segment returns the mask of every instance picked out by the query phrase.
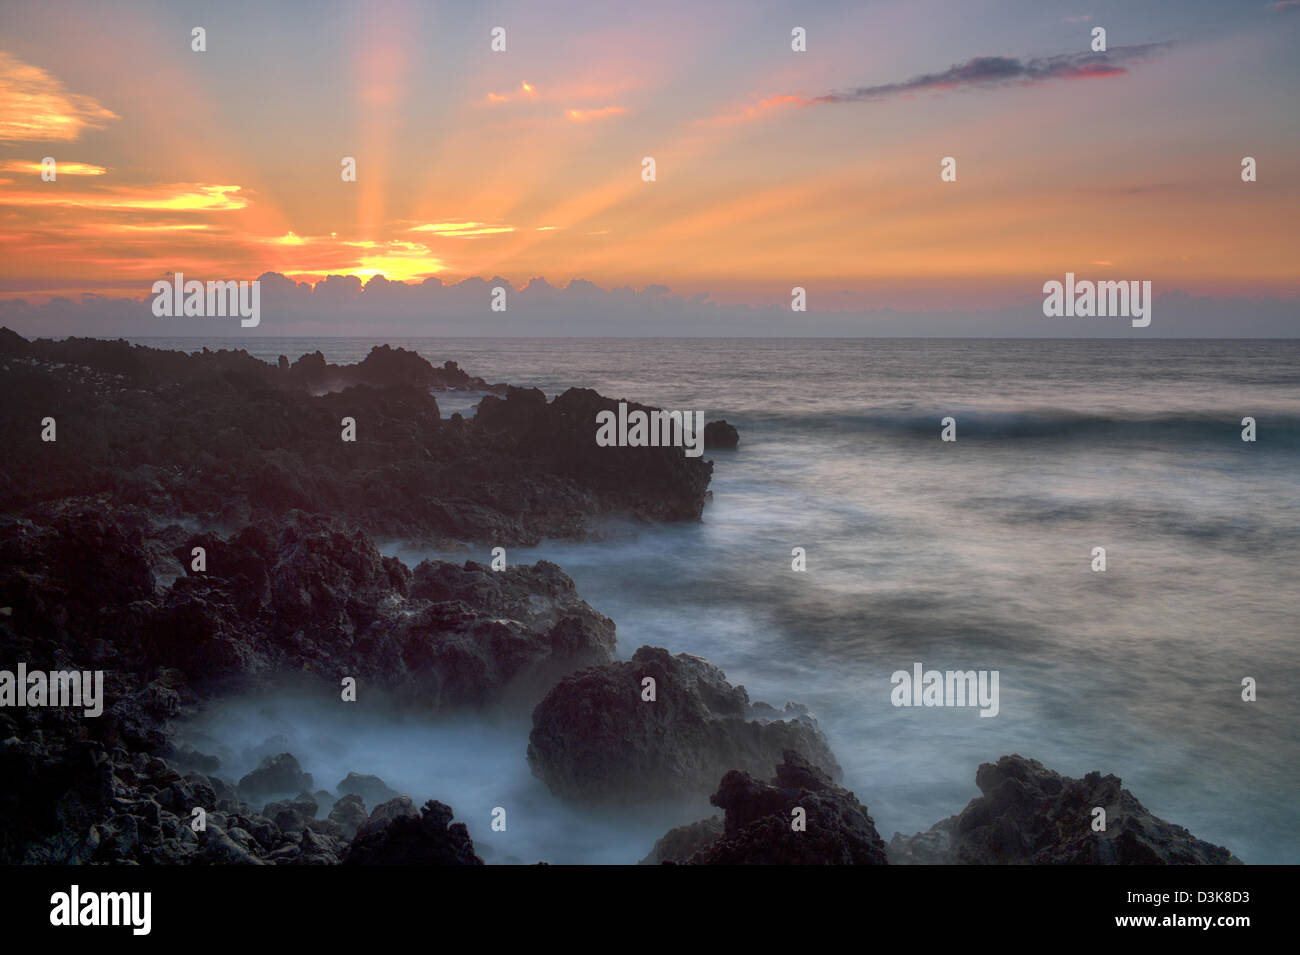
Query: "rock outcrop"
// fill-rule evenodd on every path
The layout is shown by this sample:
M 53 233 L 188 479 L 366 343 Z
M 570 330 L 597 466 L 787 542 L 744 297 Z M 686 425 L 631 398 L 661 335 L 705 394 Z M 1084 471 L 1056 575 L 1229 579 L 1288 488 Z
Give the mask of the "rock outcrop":
M 290 364 L 287 360 L 280 367 L 280 373 L 267 378 L 268 384 L 306 389 L 318 393 L 325 391 L 339 391 L 358 384 L 379 387 L 406 385 L 437 391 L 467 391 L 502 394 L 509 387 L 504 384 L 492 384 L 464 372 L 455 361 L 446 361 L 442 367 L 435 366 L 414 352 L 384 344 L 374 347 L 364 360 L 356 364 L 334 365 L 327 363 L 322 353 L 318 351 Z
M 554 682 L 579 668 L 613 660 L 614 624 L 582 601 L 568 576 L 547 561 L 495 571 L 473 562 L 424 561 L 413 570 L 379 553 L 370 535 L 429 542 L 536 543 L 544 537 L 581 537 L 603 518 L 696 519 L 705 502 L 712 465 L 675 448 L 599 448 L 594 414 L 616 404 L 592 391 L 572 390 L 549 403 L 541 392 L 488 383 L 449 362 L 437 367 L 413 352 L 381 346 L 356 365 L 330 365 L 320 352 L 267 364 L 242 351 L 177 352 L 89 339 L 29 340 L 0 328 L 0 497 L 0 638 L 10 658 L 34 669 L 104 672 L 103 714 L 92 718 L 62 705 L 5 708 L 0 723 L 0 863 L 169 862 L 321 864 L 392 859 L 474 861 L 472 845 L 442 804 L 378 817 L 364 806 L 393 793 L 371 776 L 344 779 L 339 796 L 319 789 L 290 753 L 269 748 L 266 761 L 238 780 L 219 778 L 220 760 L 175 743 L 171 722 L 213 695 L 303 683 L 337 697 L 340 675 L 422 712 L 516 702 L 532 706 Z M 442 418 L 434 392 L 482 392 L 477 416 Z M 206 812 L 206 826 L 190 828 L 194 809 Z
M 351 794 L 342 797 L 335 803 L 328 816 L 330 820 L 336 823 L 346 838 L 351 839 L 367 820 L 364 801 L 359 795 Z
M 139 509 L 106 505 L 96 512 L 66 502 L 29 508 L 21 516 L 0 515 L 0 638 L 12 661 L 26 661 L 31 669 L 103 671 L 102 716 L 87 718 L 81 709 L 62 706 L 5 707 L 0 723 L 0 863 L 163 862 L 203 861 L 227 864 L 336 862 L 364 813 L 359 797 L 321 819 L 311 777 L 288 752 L 275 752 L 236 784 L 214 776 L 220 761 L 173 742 L 168 724 L 213 693 L 282 685 L 286 676 L 326 679 L 336 695 L 339 673 L 348 673 L 420 710 L 497 703 L 533 679 L 544 682 L 584 665 L 612 659 L 614 625 L 581 601 L 568 577 L 546 562 L 492 573 L 479 565 L 426 562 L 415 575 L 397 560 L 381 556 L 366 536 L 317 516 L 296 513 L 260 522 L 228 537 L 161 525 Z M 352 776 L 341 785 L 376 797 L 385 794 L 381 780 Z M 189 829 L 194 808 L 208 811 L 206 830 Z M 194 546 L 206 552 L 202 571 L 190 559 Z M 525 695 L 529 705 L 542 694 L 535 686 Z
M 804 708 L 792 703 L 782 710 L 751 702 L 744 687 L 730 685 L 721 671 L 706 660 L 685 654 L 672 655 L 662 648 L 641 647 L 630 661 L 586 668 L 557 683 L 535 709 L 527 756 L 534 773 L 557 795 L 581 803 L 630 804 L 705 796 L 713 790 L 720 775 L 733 768 L 764 773 L 790 749 L 801 753 L 838 775 L 840 770 L 820 730 Z M 646 699 L 649 693 L 653 680 L 654 701 Z
M 239 791 L 250 796 L 260 796 L 299 792 L 312 789 L 313 783 L 311 775 L 302 771 L 295 757 L 289 753 L 282 753 L 275 756 L 265 757 L 257 768 L 240 779 L 238 786 Z
M 549 403 L 538 390 L 488 386 L 449 363 L 439 369 L 412 352 L 380 346 L 358 365 L 330 366 L 318 352 L 283 369 L 239 351 L 183 353 L 88 339 L 27 341 L 8 331 L 0 337 L 0 443 L 7 451 L 0 465 L 0 494 L 16 509 L 64 497 L 135 505 L 157 514 L 237 527 L 297 510 L 339 517 L 370 534 L 433 542 L 472 541 L 504 546 L 537 543 L 544 538 L 581 538 L 594 521 L 613 515 L 650 520 L 697 520 L 705 504 L 712 465 L 677 448 L 598 448 L 594 413 L 616 403 L 591 391 L 573 389 Z M 504 397 L 486 394 L 474 419 L 441 418 L 435 388 L 503 390 Z M 56 421 L 57 441 L 41 441 L 42 421 L 49 416 Z M 351 419 L 355 440 L 344 441 L 344 419 Z
M 358 774 L 353 771 L 337 784 L 336 789 L 341 796 L 357 796 L 367 805 L 377 805 L 398 797 L 400 794 L 393 790 L 378 776 Z
M 675 829 L 657 843 L 649 858 L 659 855 L 659 861 L 707 865 L 887 865 L 885 846 L 865 806 L 851 792 L 835 784 L 830 777 L 794 751 L 785 752 L 773 778 L 767 784 L 742 771 L 727 772 L 710 801 L 725 812 L 722 833 L 711 838 L 709 821 Z M 699 845 L 691 855 L 685 856 L 692 840 Z
M 963 811 L 912 837 L 895 834 L 889 845 L 890 860 L 897 864 L 1054 864 L 1077 865 L 1240 864 L 1230 851 L 1196 838 L 1188 830 L 1155 817 L 1113 776 L 1092 772 L 1080 779 L 1061 776 L 1034 760 L 1011 754 L 979 767 L 975 781 L 983 796 L 973 799 Z M 1106 831 L 1092 831 L 1095 807 L 1105 809 Z
M 707 423 L 704 432 L 704 449 L 719 449 L 728 450 L 737 448 L 739 441 L 739 433 L 736 427 L 730 424 L 725 419 Z
M 22 738 L 14 721 L 0 713 L 0 791 L 0 864 L 137 864 L 146 865 L 185 864 L 248 865 L 277 864 L 337 864 L 345 860 L 358 864 L 480 864 L 464 825 L 450 825 L 452 809 L 431 800 L 420 814 L 405 796 L 381 803 L 367 816 L 362 798 L 354 794 L 340 798 L 326 819 L 317 818 L 318 802 L 307 792 L 254 809 L 228 781 L 199 773 L 180 774 L 167 760 L 88 739 L 30 731 Z M 280 754 L 255 771 L 272 789 L 288 785 L 298 765 L 292 754 Z
M 484 865 L 476 854 L 464 823 L 452 823 L 453 810 L 442 803 L 430 799 L 417 814 L 410 799 L 401 797 L 377 807 L 349 845 L 341 861 L 346 865 Z
M 330 519 L 296 512 L 257 523 L 229 537 L 156 527 L 138 511 L 105 507 L 97 512 L 49 506 L 32 509 L 21 519 L 0 518 L 0 604 L 12 608 L 0 625 L 26 660 L 69 660 L 84 669 L 111 667 L 114 683 L 109 719 L 134 721 L 143 733 L 198 691 L 247 689 L 287 673 L 306 673 L 336 682 L 340 673 L 352 675 L 425 710 L 494 702 L 513 687 L 531 685 L 529 704 L 554 680 L 580 667 L 613 659 L 614 624 L 580 600 L 571 579 L 548 561 L 494 572 L 476 563 L 423 562 L 414 575 L 399 560 L 382 556 L 367 537 Z M 191 553 L 202 547 L 205 569 L 195 571 Z M 290 795 L 313 786 L 301 782 L 281 791 Z M 153 682 L 150 694 L 136 682 Z
M 700 458 L 686 457 L 681 447 L 602 447 L 596 444 L 597 416 L 601 411 L 617 412 L 619 402 L 589 389 L 571 388 L 548 403 L 539 389 L 509 388 L 504 399 L 488 395 L 479 404 L 474 425 L 493 436 L 514 460 L 526 461 L 541 473 L 580 485 L 591 496 L 590 509 L 608 514 L 629 514 L 648 519 L 664 521 L 698 519 L 702 512 L 713 464 Z M 545 496 L 535 503 L 543 509 L 554 509 L 554 504 Z M 653 411 L 649 406 L 627 402 L 629 410 Z
M 656 842 L 647 856 L 640 861 L 638 865 L 681 864 L 687 863 L 697 853 L 710 847 L 723 835 L 724 827 L 723 820 L 715 815 L 707 819 L 673 828 Z

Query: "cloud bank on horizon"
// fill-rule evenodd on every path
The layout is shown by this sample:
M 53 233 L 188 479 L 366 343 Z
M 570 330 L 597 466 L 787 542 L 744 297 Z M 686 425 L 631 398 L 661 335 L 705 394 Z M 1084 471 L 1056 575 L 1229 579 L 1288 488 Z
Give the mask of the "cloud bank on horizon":
M 1139 333 L 1126 319 L 1075 319 L 1065 323 L 1044 318 L 1040 298 L 1025 296 L 1021 303 L 998 308 L 904 310 L 876 307 L 813 307 L 792 315 L 787 300 L 758 305 L 718 303 L 701 294 L 684 297 L 661 285 L 605 289 L 582 279 L 558 287 L 538 277 L 516 287 L 503 278 L 470 278 L 448 285 L 435 277 L 416 284 L 336 275 L 311 284 L 270 272 L 260 276 L 261 319 L 255 329 L 242 328 L 238 315 L 157 318 L 149 300 L 87 294 L 75 300 L 60 296 L 44 302 L 0 301 L 0 324 L 28 337 L 175 337 L 207 340 L 330 336 L 425 337 L 1047 337 L 1069 338 L 1128 337 L 1185 338 L 1296 337 L 1300 326 L 1300 305 L 1273 299 L 1218 299 L 1171 292 L 1157 296 L 1152 304 L 1154 321 Z M 505 290 L 509 308 L 497 313 L 485 307 L 497 287 Z M 1224 322 L 1224 315 L 1250 314 L 1250 329 Z
M 759 13 L 736 1 L 705 11 L 683 0 L 645 9 L 542 10 L 520 2 L 482 11 L 394 3 L 364 11 L 340 2 L 314 7 L 310 42 L 294 9 L 247 9 L 194 3 L 98 5 L 80 0 L 0 9 L 0 316 L 115 335 L 158 276 L 181 272 L 201 280 L 265 279 L 269 298 L 294 324 L 360 332 L 408 317 L 370 312 L 432 303 L 437 322 L 514 334 L 634 334 L 646 327 L 708 326 L 729 334 L 829 333 L 857 322 L 867 333 L 1054 334 L 1035 322 L 1037 288 L 1071 270 L 1102 279 L 1145 279 L 1172 303 L 1217 302 L 1221 333 L 1275 336 L 1300 297 L 1293 214 L 1300 205 L 1300 121 L 1290 102 L 1299 74 L 1300 21 L 1289 4 L 1099 2 L 1065 13 L 1014 0 L 988 5 L 889 2 L 870 5 L 779 3 Z M 533 317 L 489 314 L 486 290 L 502 285 Z M 806 287 L 816 321 L 789 315 L 790 288 Z M 1259 163 L 1255 181 L 1241 181 L 1243 156 Z M 506 49 L 491 49 L 491 29 L 506 26 Z M 190 43 L 195 24 L 204 24 L 204 50 Z M 1109 46 L 1096 49 L 1095 29 L 1107 30 Z

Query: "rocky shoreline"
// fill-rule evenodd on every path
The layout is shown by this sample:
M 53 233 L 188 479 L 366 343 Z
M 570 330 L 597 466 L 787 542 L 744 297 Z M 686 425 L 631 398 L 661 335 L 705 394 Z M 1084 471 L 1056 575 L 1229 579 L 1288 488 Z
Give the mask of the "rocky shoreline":
M 839 783 L 841 770 L 814 717 L 798 704 L 759 704 L 707 660 L 648 646 L 616 661 L 615 624 L 581 599 L 571 578 L 552 562 L 504 566 L 428 559 L 413 567 L 381 554 L 373 540 L 387 536 L 426 545 L 503 547 L 591 535 L 607 517 L 652 521 L 698 520 L 707 500 L 713 463 L 672 448 L 597 448 L 592 422 L 618 400 L 573 388 L 549 402 L 540 391 L 496 384 L 383 345 L 357 365 L 332 366 L 318 353 L 270 365 L 239 351 L 180 353 L 87 339 L 29 341 L 0 328 L 4 512 L 0 516 L 0 666 L 106 673 L 103 715 L 46 705 L 0 707 L 0 864 L 482 864 L 465 825 L 440 801 L 416 802 L 375 778 L 351 774 L 324 790 L 290 752 L 274 753 L 236 781 L 215 757 L 179 745 L 173 727 L 208 700 L 309 679 L 346 703 L 346 683 L 379 690 L 410 712 L 429 714 L 531 709 L 533 730 L 519 759 L 565 804 L 613 809 L 709 799 L 724 815 L 672 829 L 642 861 L 657 864 L 1225 864 L 1235 856 L 1151 815 L 1112 775 L 1068 779 L 1015 754 L 978 768 L 979 798 L 927 831 L 883 841 L 864 803 Z M 441 418 L 435 393 L 453 390 L 481 394 L 476 416 Z M 718 452 L 738 448 L 740 433 L 726 422 L 710 422 L 704 446 Z M 1091 832 L 1092 808 L 1106 808 L 1108 828 Z M 357 441 L 343 441 L 344 418 L 353 420 Z
M 501 546 L 538 544 L 543 538 L 582 538 L 602 517 L 619 516 L 654 521 L 699 519 L 703 509 L 713 464 L 670 447 L 601 449 L 593 441 L 596 412 L 617 409 L 618 402 L 586 389 L 571 389 L 549 403 L 539 390 L 486 384 L 448 363 L 441 369 L 403 349 L 376 348 L 357 366 L 329 366 L 319 354 L 273 366 L 239 351 L 183 353 L 84 339 L 31 342 L 0 328 L 0 372 L 6 404 L 0 434 L 7 456 L 0 487 L 11 511 L 50 501 L 108 499 L 165 516 L 185 516 L 205 526 L 241 527 L 259 519 L 301 510 L 338 517 L 370 535 L 441 545 L 469 542 Z M 440 416 L 435 389 L 487 391 L 474 418 Z M 54 421 L 56 441 L 41 440 L 46 419 Z M 349 421 L 355 440 L 345 440 Z

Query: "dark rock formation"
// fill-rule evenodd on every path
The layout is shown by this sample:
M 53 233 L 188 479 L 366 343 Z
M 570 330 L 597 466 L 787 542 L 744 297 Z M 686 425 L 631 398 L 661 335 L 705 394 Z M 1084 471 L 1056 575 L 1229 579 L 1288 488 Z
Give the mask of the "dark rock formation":
M 317 801 L 309 793 L 301 792 L 297 798 L 269 803 L 262 809 L 262 815 L 274 822 L 277 827 L 285 832 L 301 830 L 314 820 L 319 808 Z
M 712 462 L 686 457 L 681 447 L 600 447 L 595 443 L 597 413 L 617 410 L 619 402 L 589 389 L 571 388 L 548 404 L 541 390 L 510 388 L 504 399 L 487 395 L 479 404 L 475 425 L 494 437 L 515 459 L 527 461 L 540 472 L 578 483 L 591 495 L 591 510 L 606 513 L 626 513 L 654 520 L 699 519 L 712 471 Z M 652 411 L 649 406 L 628 402 L 629 410 Z M 554 508 L 548 499 L 542 498 L 536 506 Z
M 473 844 L 463 823 L 452 823 L 453 810 L 444 804 L 430 799 L 418 814 L 409 799 L 402 797 L 377 807 L 349 845 L 342 861 L 345 865 L 482 865 L 483 861 L 474 852 Z
M 311 775 L 303 772 L 296 758 L 291 753 L 265 757 L 257 768 L 239 780 L 238 787 L 241 793 L 251 796 L 272 795 L 310 790 L 314 784 Z
M 180 770 L 194 770 L 202 773 L 211 774 L 219 770 L 221 766 L 220 758 L 199 752 L 188 746 L 182 746 L 172 749 L 166 753 L 173 765 Z
M 705 427 L 704 438 L 704 448 L 709 449 L 735 449 L 739 442 L 739 431 L 724 419 L 707 423 Z
M 952 831 L 958 817 L 952 816 L 934 825 L 929 830 L 907 837 L 896 832 L 888 845 L 888 853 L 891 864 L 900 865 L 931 865 L 952 864 L 956 861 L 950 851 Z
M 103 716 L 92 719 L 69 707 L 25 707 L 0 710 L 0 864 L 113 862 L 324 863 L 338 860 L 362 807 L 358 797 L 321 820 L 310 777 L 289 753 L 273 754 L 235 786 L 193 768 L 216 769 L 220 762 L 171 743 L 168 722 L 212 692 L 253 687 L 304 672 L 325 678 L 336 695 L 340 673 L 355 674 L 364 686 L 390 691 L 423 709 L 488 703 L 542 672 L 562 672 L 613 656 L 614 625 L 580 601 L 570 580 L 553 565 L 516 566 L 495 575 L 478 565 L 422 564 L 423 597 L 408 596 L 412 574 L 400 562 L 382 557 L 366 537 L 322 518 L 299 514 L 259 523 L 227 538 L 162 526 L 137 509 L 104 505 L 97 512 L 62 503 L 29 508 L 20 516 L 0 515 L 0 607 L 0 640 L 12 660 L 28 661 L 33 669 L 104 670 Z M 206 572 L 189 570 L 192 544 L 207 549 Z M 190 830 L 194 808 L 208 812 L 207 830 Z M 242 801 L 294 796 L 257 811 Z M 527 622 L 505 616 L 513 607 Z
M 979 766 L 975 781 L 983 795 L 975 799 L 959 814 L 909 838 L 896 833 L 889 845 L 890 860 L 896 863 L 1007 864 L 1240 864 L 1230 851 L 1195 838 L 1188 830 L 1155 817 L 1113 776 L 1093 772 L 1080 779 L 1063 777 L 1034 760 L 1013 755 Z M 1094 807 L 1106 809 L 1106 831 L 1092 831 Z
M 330 365 L 319 350 L 292 363 L 282 355 L 274 366 L 262 361 L 242 349 L 193 352 L 159 349 L 118 341 L 73 337 L 61 340 L 39 339 L 28 341 L 8 328 L 0 328 L 0 357 L 29 358 L 43 362 L 78 366 L 143 387 L 157 387 L 180 382 L 202 382 L 215 377 L 238 377 L 252 386 L 307 391 L 334 391 L 357 385 L 380 387 L 404 386 L 432 390 L 454 390 L 505 393 L 506 384 L 492 384 L 464 372 L 453 360 L 439 368 L 414 352 L 385 345 L 376 346 L 360 364 Z
M 10 658 L 48 669 L 105 671 L 104 712 L 94 719 L 66 707 L 22 707 L 0 713 L 0 862 L 332 863 L 346 855 L 348 838 L 367 824 L 362 797 L 345 793 L 322 819 L 332 794 L 311 795 L 312 780 L 288 753 L 275 754 L 236 785 L 216 776 L 220 760 L 174 744 L 168 724 L 212 694 L 252 689 L 304 675 L 336 698 L 341 675 L 423 711 L 520 699 L 531 706 L 555 680 L 583 666 L 612 660 L 614 624 L 587 606 L 558 567 L 545 562 L 494 572 L 476 563 L 424 562 L 413 571 L 378 552 L 367 533 L 411 539 L 530 543 L 547 536 L 580 537 L 590 521 L 614 514 L 658 520 L 699 517 L 712 466 L 677 449 L 597 449 L 595 411 L 615 404 L 593 392 L 572 391 L 548 404 L 540 392 L 509 389 L 469 376 L 450 361 L 439 368 L 407 350 L 379 347 L 356 366 L 331 366 L 320 353 L 269 365 L 241 351 L 182 353 L 86 339 L 30 341 L 0 328 L 0 498 L 0 640 Z M 423 814 L 403 814 L 359 850 L 357 857 L 474 858 L 444 807 L 432 803 Z M 433 390 L 486 391 L 480 417 L 442 420 Z M 356 419 L 357 441 L 341 441 L 341 418 Z M 57 441 L 40 440 L 45 417 L 57 421 Z M 363 782 L 355 787 L 373 801 L 389 794 Z M 193 810 L 204 809 L 207 826 L 190 828 Z
M 585 803 L 628 804 L 706 795 L 729 768 L 760 771 L 777 763 L 786 749 L 801 752 L 837 774 L 841 771 L 819 729 L 804 708 L 789 703 L 782 712 L 762 704 L 751 705 L 745 687 L 732 687 L 718 668 L 700 658 L 684 654 L 673 656 L 661 648 L 641 647 L 631 660 L 585 669 L 556 684 L 534 711 L 527 757 L 534 772 L 559 796 Z M 646 678 L 655 680 L 655 701 L 642 699 Z
M 390 788 L 382 779 L 374 775 L 364 775 L 351 772 L 337 784 L 336 789 L 343 796 L 354 795 L 359 797 L 365 804 L 376 805 L 384 803 L 401 795 Z
M 468 375 L 453 361 L 446 361 L 442 367 L 436 367 L 414 352 L 385 345 L 374 347 L 362 362 L 351 365 L 329 365 L 319 351 L 310 355 L 305 355 L 290 367 L 287 380 L 275 379 L 279 382 L 316 391 L 339 391 L 358 384 L 380 387 L 407 385 L 433 390 L 505 393 L 507 386 L 503 384 L 490 384 L 482 379 Z
M 639 865 L 680 864 L 688 862 L 695 854 L 710 847 L 724 834 L 724 823 L 717 815 L 707 819 L 673 828 L 656 842 L 647 856 L 638 863 Z
M 359 828 L 367 821 L 367 816 L 362 798 L 354 794 L 344 796 L 336 802 L 329 814 L 328 819 L 339 825 L 346 838 L 350 839 L 354 837 Z
M 318 803 L 308 794 L 269 804 L 261 812 L 238 800 L 234 789 L 223 780 L 194 773 L 181 776 L 165 760 L 119 747 L 109 750 L 97 739 L 72 740 L 69 733 L 47 741 L 39 730 L 18 738 L 14 721 L 1 714 L 0 769 L 0 864 L 205 864 L 228 865 L 293 864 L 339 864 L 348 853 L 354 836 L 358 843 L 351 862 L 365 864 L 479 864 L 464 825 L 449 825 L 452 809 L 431 801 L 420 815 L 406 796 L 380 805 L 367 819 L 360 797 L 350 794 L 339 800 L 327 820 L 315 819 Z M 298 764 L 287 754 L 263 769 L 287 774 Z M 198 829 L 194 809 L 203 809 L 203 827 Z
M 710 802 L 726 811 L 722 835 L 706 842 L 688 859 L 664 859 L 706 865 L 887 865 L 885 846 L 867 810 L 851 792 L 835 784 L 830 777 L 793 751 L 785 753 L 770 783 L 763 783 L 746 772 L 730 771 L 723 778 Z M 796 830 L 797 809 L 803 809 L 803 830 Z M 696 835 L 706 835 L 697 828 Z
M 475 418 L 442 420 L 432 388 L 503 390 L 469 377 L 451 362 L 439 369 L 413 353 L 381 346 L 358 365 L 330 366 L 319 353 L 298 359 L 285 371 L 238 350 L 188 354 L 88 339 L 30 342 L 8 331 L 0 337 L 0 436 L 0 494 L 16 508 L 70 496 L 95 504 L 104 496 L 161 514 L 237 526 L 295 509 L 341 517 L 371 534 L 432 541 L 475 541 L 505 546 L 537 543 L 544 537 L 582 537 L 591 521 L 611 514 L 658 520 L 698 519 L 705 501 L 712 465 L 677 448 L 598 448 L 594 412 L 616 404 L 591 391 L 572 390 L 548 404 L 540 391 L 511 388 L 502 398 L 486 395 Z M 57 422 L 57 441 L 41 441 L 41 421 L 48 416 Z M 342 441 L 342 418 L 355 419 L 356 441 Z
M 399 560 L 383 557 L 365 536 L 324 518 L 297 513 L 255 524 L 228 538 L 156 528 L 135 510 L 106 508 L 96 513 L 46 506 L 21 519 L 0 518 L 0 601 L 13 609 L 0 623 L 30 660 L 65 657 L 85 668 L 111 665 L 115 690 L 106 720 L 121 722 L 120 732 L 157 736 L 158 724 L 199 690 L 248 688 L 287 672 L 310 673 L 335 683 L 347 674 L 427 709 L 492 702 L 509 688 L 553 680 L 582 666 L 612 660 L 614 625 L 579 599 L 571 579 L 547 561 L 494 572 L 476 563 L 423 562 L 414 578 Z M 298 779 L 264 795 L 289 794 L 314 787 Z M 205 548 L 206 571 L 190 570 L 193 547 Z M 162 584 L 166 569 L 184 574 Z

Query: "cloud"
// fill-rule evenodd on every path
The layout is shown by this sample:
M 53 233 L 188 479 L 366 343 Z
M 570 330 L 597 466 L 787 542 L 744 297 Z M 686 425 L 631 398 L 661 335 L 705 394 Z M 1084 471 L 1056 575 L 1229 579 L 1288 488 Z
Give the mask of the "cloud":
M 103 129 L 109 121 L 121 118 L 91 97 L 68 92 L 57 78 L 41 68 L 24 62 L 0 50 L 0 141 L 18 142 L 63 141 L 71 142 L 79 139 L 85 129 Z
M 623 114 L 625 109 L 619 106 L 609 106 L 598 109 L 586 110 L 570 109 L 565 112 L 566 118 L 573 122 L 589 122 Z
M 1031 84 L 1053 80 L 1097 79 L 1128 73 L 1128 65 L 1145 58 L 1169 44 L 1156 43 L 1113 48 L 1105 53 L 1082 52 L 1024 59 L 999 56 L 976 57 L 938 73 L 920 75 L 903 82 L 862 87 L 811 97 L 799 95 L 779 95 L 761 99 L 756 103 L 692 121 L 693 126 L 726 126 L 760 119 L 783 107 L 855 102 L 873 102 L 929 90 L 950 90 L 968 87 L 981 88 L 1015 83 Z
M 394 239 L 386 242 L 363 241 L 359 242 L 344 242 L 340 245 L 361 248 L 366 251 L 356 259 L 355 264 L 345 269 L 289 269 L 289 275 L 307 278 L 326 279 L 341 277 L 339 273 L 345 270 L 348 278 L 378 280 L 382 282 L 393 280 L 398 284 L 411 280 L 429 277 L 445 270 L 448 264 L 423 244 Z
M 1282 0 L 1273 4 L 1274 11 L 1285 13 L 1290 12 L 1300 12 L 1300 0 Z
M 160 222 L 138 223 L 110 223 L 98 222 L 85 225 L 84 231 L 94 234 L 109 234 L 114 233 L 135 234 L 148 234 L 173 232 L 206 232 L 212 230 L 212 226 L 205 223 L 164 223 Z
M 518 96 L 527 99 L 535 99 L 537 96 L 536 87 L 526 81 L 521 81 L 520 88 Z M 508 94 L 500 94 L 493 92 L 488 92 L 487 97 L 489 103 L 501 103 L 511 101 L 512 97 Z
M 180 183 L 145 187 L 120 187 L 93 192 L 67 192 L 51 187 L 29 192 L 7 192 L 0 194 L 0 206 L 71 206 L 81 208 L 103 210 L 137 210 L 203 212 L 236 210 L 246 208 L 250 202 L 244 197 L 236 195 L 242 188 L 236 185 L 213 185 L 197 183 Z
M 479 222 L 466 221 L 458 222 L 427 223 L 412 227 L 409 231 L 434 234 L 443 237 L 465 238 L 492 234 L 509 233 L 516 231 L 514 226 L 502 225 L 490 225 Z
M 661 285 L 607 289 L 580 278 L 558 287 L 536 277 L 521 286 L 498 276 L 445 283 L 436 277 L 414 282 L 392 281 L 392 273 L 371 277 L 333 273 L 312 284 L 273 271 L 260 274 L 262 323 L 246 337 L 332 335 L 363 336 L 376 341 L 392 337 L 429 335 L 590 337 L 632 332 L 639 336 L 734 337 L 740 336 L 915 337 L 1135 337 L 1127 322 L 1082 325 L 1044 320 L 1037 293 L 1023 304 L 996 308 L 905 311 L 861 305 L 841 310 L 811 311 L 792 321 L 787 298 L 764 305 L 723 305 L 702 295 L 682 296 Z M 243 335 L 237 323 L 224 327 L 208 319 L 160 319 L 152 315 L 148 290 L 159 274 L 142 276 L 137 297 L 111 298 L 99 295 L 53 298 L 38 305 L 21 299 L 0 300 L 0 323 L 28 336 L 87 335 L 110 337 Z M 1241 337 L 1300 337 L 1300 304 L 1273 298 L 1203 298 L 1174 290 L 1155 297 L 1155 321 L 1140 337 Z M 509 312 L 491 312 L 488 305 L 494 286 L 504 286 L 509 292 Z
M 903 82 L 877 85 L 835 92 L 805 100 L 809 103 L 835 103 L 876 101 L 928 90 L 950 90 L 969 87 L 991 87 L 1011 83 L 1036 83 L 1057 80 L 1094 79 L 1126 74 L 1130 64 L 1146 58 L 1167 45 L 1158 43 L 1113 48 L 1104 53 L 1082 52 L 1024 59 L 1000 56 L 976 57 L 937 73 L 920 75 Z
M 739 109 L 693 120 L 691 126 L 726 126 L 758 119 L 766 115 L 775 107 L 791 105 L 806 105 L 812 101 L 796 95 L 782 95 L 760 100 L 757 104 L 750 105 Z
M 88 163 L 56 161 L 55 171 L 57 175 L 84 175 L 95 176 L 105 174 L 108 170 L 104 167 Z M 39 175 L 43 172 L 45 167 L 41 162 L 24 160 L 11 160 L 0 163 L 0 170 L 7 171 L 28 173 Z

